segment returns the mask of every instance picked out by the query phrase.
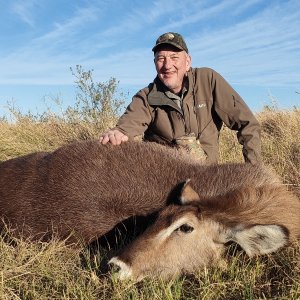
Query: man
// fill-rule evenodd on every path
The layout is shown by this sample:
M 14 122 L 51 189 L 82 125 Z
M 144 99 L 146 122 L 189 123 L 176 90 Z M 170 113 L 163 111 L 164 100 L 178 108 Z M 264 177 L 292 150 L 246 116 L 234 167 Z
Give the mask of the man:
M 208 68 L 191 68 L 191 57 L 183 37 L 179 34 L 170 32 L 160 36 L 152 50 L 154 54 L 154 60 L 157 76 L 149 86 L 139 91 L 133 98 L 131 103 L 119 120 L 116 127 L 106 132 L 100 136 L 100 141 L 103 145 L 109 142 L 114 145 L 118 145 L 143 134 L 144 140 L 173 145 L 175 145 L 186 137 L 195 136 L 200 142 L 199 146 L 204 150 L 208 163 L 216 163 L 218 159 L 218 142 L 220 130 L 224 122 L 231 129 L 237 131 L 238 140 L 243 146 L 243 153 L 245 161 L 255 164 L 261 161 L 260 146 L 260 125 L 241 97 L 233 89 L 217 72 Z

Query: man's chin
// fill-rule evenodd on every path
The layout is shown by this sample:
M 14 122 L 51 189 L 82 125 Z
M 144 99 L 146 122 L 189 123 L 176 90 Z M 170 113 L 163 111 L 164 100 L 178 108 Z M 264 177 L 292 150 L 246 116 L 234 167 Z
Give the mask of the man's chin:
M 162 81 L 165 86 L 170 90 L 171 90 L 171 91 L 175 89 L 175 85 L 171 82 L 167 80 L 164 80 Z

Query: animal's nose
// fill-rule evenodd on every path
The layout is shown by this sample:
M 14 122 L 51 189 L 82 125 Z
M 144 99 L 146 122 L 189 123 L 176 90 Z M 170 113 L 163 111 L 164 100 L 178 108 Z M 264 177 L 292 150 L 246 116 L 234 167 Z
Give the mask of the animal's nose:
M 112 273 L 117 273 L 121 271 L 121 267 L 113 262 L 111 260 L 108 264 L 109 271 Z
M 131 266 L 130 266 L 121 260 L 117 257 L 113 257 L 109 262 L 109 263 L 111 266 L 113 274 L 116 274 L 118 278 L 122 280 L 128 278 L 130 278 L 132 275 L 132 270 Z

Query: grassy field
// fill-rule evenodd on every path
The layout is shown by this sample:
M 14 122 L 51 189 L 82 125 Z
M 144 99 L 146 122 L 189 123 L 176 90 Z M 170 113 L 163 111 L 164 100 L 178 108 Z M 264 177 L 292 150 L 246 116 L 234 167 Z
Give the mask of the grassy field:
M 228 263 L 226 267 L 217 267 L 204 270 L 166 282 L 159 279 L 148 279 L 136 284 L 129 282 L 119 282 L 109 275 L 99 275 L 100 259 L 106 256 L 106 250 L 101 247 L 93 254 L 87 249 L 80 253 L 55 239 L 48 243 L 33 243 L 29 241 L 14 238 L 9 231 L 4 231 L 0 237 L 0 299 L 112 299 L 258 299 L 300 299 L 300 244 L 292 245 L 272 255 L 250 259 L 232 245 L 226 254 Z M 0 162 L 15 157 L 35 151 L 53 150 L 61 145 L 75 140 L 96 138 L 109 125 L 84 122 L 71 123 L 55 117 L 42 121 L 37 121 L 27 116 L 19 116 L 14 123 L 0 121 Z M 282 178 L 285 184 L 300 197 L 300 110 L 296 108 L 286 111 L 273 108 L 266 108 L 257 116 L 262 126 L 262 149 L 264 163 L 273 167 Z M 224 128 L 221 133 L 221 144 L 220 148 L 221 162 L 242 161 L 241 147 L 237 142 L 234 132 Z M 110 124 L 116 120 L 111 119 Z

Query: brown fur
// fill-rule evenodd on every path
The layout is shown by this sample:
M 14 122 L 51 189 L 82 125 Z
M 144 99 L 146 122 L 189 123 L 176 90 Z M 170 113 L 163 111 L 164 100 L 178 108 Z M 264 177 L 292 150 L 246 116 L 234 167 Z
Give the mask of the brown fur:
M 300 200 L 286 188 L 272 172 L 268 172 L 264 167 L 257 167 L 246 165 L 223 165 L 207 167 L 202 176 L 197 175 L 183 185 L 180 197 L 181 201 L 180 205 L 169 205 L 161 211 L 155 223 L 147 229 L 145 233 L 140 236 L 109 262 L 120 267 L 119 275 L 121 279 L 130 278 L 139 280 L 148 275 L 157 275 L 167 278 L 183 273 L 190 273 L 202 267 L 220 263 L 227 242 L 233 241 L 239 244 L 246 251 L 249 256 L 264 254 L 273 252 L 293 241 L 300 239 Z
M 188 273 L 194 271 L 200 267 L 216 264 L 220 261 L 227 242 L 233 241 L 239 244 L 250 256 L 274 252 L 289 242 L 300 238 L 300 201 L 281 184 L 267 184 L 260 186 L 253 185 L 250 181 L 249 185 L 222 195 L 210 197 L 202 197 L 193 191 L 189 185 L 183 187 L 182 197 L 182 204 L 169 206 L 163 209 L 155 223 L 147 229 L 145 233 L 126 248 L 110 262 L 117 265 L 122 269 L 119 274 L 121 278 L 129 277 L 139 280 L 148 275 L 157 275 L 168 277 L 181 273 Z M 182 233 L 181 225 L 186 232 Z
M 162 208 L 176 193 L 176 186 L 190 177 L 196 190 L 202 197 L 212 197 L 249 186 L 260 187 L 270 184 L 279 184 L 275 176 L 263 167 L 246 164 L 221 165 L 217 166 L 205 166 L 181 157 L 173 151 L 153 143 L 149 144 L 133 142 L 125 143 L 117 147 L 109 145 L 101 145 L 95 141 L 71 143 L 50 153 L 36 153 L 6 161 L 0 164 L 0 215 L 11 228 L 16 229 L 16 233 L 35 238 L 47 238 L 52 235 L 53 231 L 57 232 L 61 238 L 67 237 L 71 232 L 89 242 L 104 234 L 115 226 L 119 222 L 133 215 L 146 215 Z

